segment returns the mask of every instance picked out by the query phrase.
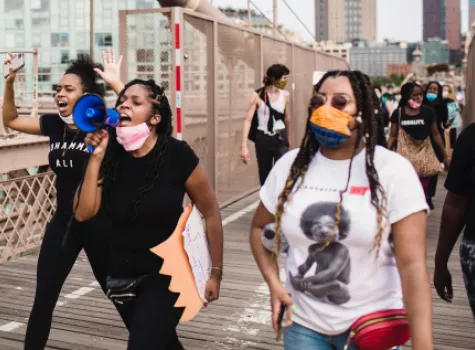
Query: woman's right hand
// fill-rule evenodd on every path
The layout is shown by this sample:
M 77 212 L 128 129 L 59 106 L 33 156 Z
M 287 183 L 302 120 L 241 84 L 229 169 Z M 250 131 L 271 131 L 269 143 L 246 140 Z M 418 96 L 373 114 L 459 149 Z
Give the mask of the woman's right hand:
M 6 79 L 6 83 L 9 84 L 13 84 L 14 81 L 16 76 L 16 73 L 10 65 L 9 71 L 9 75 Z M 7 59 L 4 60 L 3 64 L 10 64 L 12 63 L 12 59 L 18 54 L 14 53 L 8 53 L 8 55 Z
M 93 133 L 88 133 L 85 139 L 85 144 L 88 146 L 92 145 L 94 148 L 92 155 L 95 159 L 101 160 L 104 158 L 108 143 L 109 139 L 109 136 L 107 131 L 103 129 L 94 131 Z
M 451 275 L 446 265 L 436 266 L 434 274 L 434 286 L 439 297 L 445 301 L 451 303 L 453 299 L 453 291 L 452 280 Z
M 242 147 L 241 150 L 241 161 L 245 164 L 247 164 L 250 160 L 250 153 L 247 147 Z
M 271 305 L 272 313 L 272 323 L 274 331 L 278 333 L 281 327 L 279 323 L 279 316 L 281 309 L 282 305 L 287 305 L 287 317 L 284 324 L 284 329 L 290 326 L 292 322 L 291 319 L 291 312 L 293 304 L 293 301 L 284 286 L 280 282 L 276 281 L 277 282 L 271 285 L 270 286 Z
M 445 170 L 448 171 L 450 166 L 451 159 L 450 156 L 448 156 L 448 155 L 444 157 L 444 162 Z

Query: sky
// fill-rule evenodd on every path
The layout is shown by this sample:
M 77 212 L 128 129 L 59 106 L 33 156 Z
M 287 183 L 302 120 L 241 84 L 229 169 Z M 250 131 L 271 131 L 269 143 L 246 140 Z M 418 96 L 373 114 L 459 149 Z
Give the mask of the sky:
M 422 40 L 422 0 L 377 0 L 378 15 L 377 22 L 377 33 L 378 41 L 382 41 L 387 38 L 397 41 L 404 41 L 413 42 Z M 310 40 L 314 34 L 315 21 L 314 16 L 314 8 L 315 0 L 286 0 L 312 34 L 310 35 L 286 6 L 283 0 L 278 0 L 278 22 L 282 24 L 290 29 L 301 32 L 303 39 Z M 209 0 L 217 7 L 222 7 L 247 8 L 247 0 Z M 252 0 L 264 13 L 268 18 L 272 19 L 272 15 L 273 0 Z M 462 25 L 461 29 L 463 33 L 468 30 L 468 0 L 460 0 L 462 15 L 461 19 Z

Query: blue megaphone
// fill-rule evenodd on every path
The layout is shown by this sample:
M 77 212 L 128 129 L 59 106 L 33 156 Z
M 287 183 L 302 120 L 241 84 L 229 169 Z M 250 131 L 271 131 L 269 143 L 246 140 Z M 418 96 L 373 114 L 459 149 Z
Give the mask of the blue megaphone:
M 103 99 L 98 94 L 85 94 L 76 102 L 73 111 L 73 119 L 76 126 L 82 131 L 88 133 L 93 132 L 99 129 L 118 126 L 120 122 L 120 117 L 118 112 L 112 108 L 107 108 Z M 95 150 L 91 144 L 88 149 L 91 153 Z

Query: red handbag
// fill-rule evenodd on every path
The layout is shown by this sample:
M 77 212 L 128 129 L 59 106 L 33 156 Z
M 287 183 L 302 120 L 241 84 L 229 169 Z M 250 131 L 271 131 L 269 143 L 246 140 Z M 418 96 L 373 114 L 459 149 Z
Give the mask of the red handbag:
M 391 309 L 376 312 L 363 316 L 354 322 L 350 329 L 350 334 L 344 349 L 347 350 L 352 341 L 360 350 L 388 350 L 405 344 L 410 338 L 410 331 L 405 309 Z

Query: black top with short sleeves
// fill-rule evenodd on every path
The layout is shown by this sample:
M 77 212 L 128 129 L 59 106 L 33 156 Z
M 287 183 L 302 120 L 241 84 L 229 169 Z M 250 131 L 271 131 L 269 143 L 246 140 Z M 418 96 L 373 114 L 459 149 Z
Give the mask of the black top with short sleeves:
M 56 175 L 57 207 L 55 218 L 65 222 L 69 220 L 72 214 L 74 196 L 82 177 L 88 162 L 90 154 L 84 142 L 85 133 L 77 129 L 71 129 L 65 124 L 57 114 L 45 114 L 40 117 L 40 126 L 42 134 L 49 137 L 50 145 L 50 149 L 48 157 L 50 167 Z
M 183 203 L 186 190 L 185 185 L 188 178 L 199 163 L 199 159 L 187 143 L 174 138 L 170 138 L 157 176 L 154 181 L 154 186 L 145 197 L 141 198 L 137 207 L 134 203 L 150 169 L 150 165 L 156 155 L 153 151 L 137 159 L 121 148 L 118 152 L 117 168 L 114 181 L 109 193 L 103 193 L 103 205 L 108 216 L 112 221 L 111 257 L 110 271 L 112 277 L 134 277 L 154 271 L 158 272 L 162 264 L 162 259 L 150 252 L 151 248 L 165 241 L 173 232 L 183 211 Z

